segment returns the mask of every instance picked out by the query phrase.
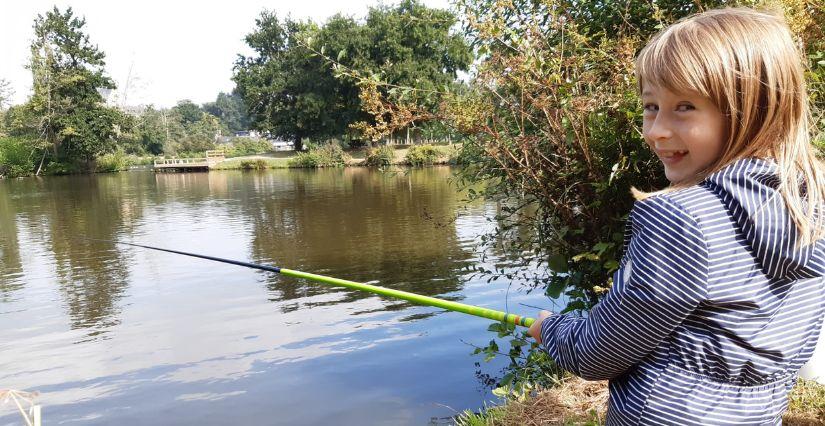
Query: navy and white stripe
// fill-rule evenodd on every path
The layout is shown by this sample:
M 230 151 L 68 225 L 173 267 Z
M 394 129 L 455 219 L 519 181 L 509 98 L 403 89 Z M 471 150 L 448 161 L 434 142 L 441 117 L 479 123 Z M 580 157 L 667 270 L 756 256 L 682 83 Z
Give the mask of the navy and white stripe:
M 607 424 L 779 424 L 787 405 L 787 392 L 793 387 L 798 370 L 812 355 L 825 314 L 825 247 L 821 241 L 798 250 L 795 245 L 798 235 L 778 190 L 777 167 L 773 161 L 750 158 L 738 160 L 693 187 L 648 198 L 635 204 L 628 221 L 629 240 L 611 292 L 585 318 L 553 314 L 542 323 L 542 339 L 549 353 L 560 366 L 586 379 L 610 379 L 610 400 Z

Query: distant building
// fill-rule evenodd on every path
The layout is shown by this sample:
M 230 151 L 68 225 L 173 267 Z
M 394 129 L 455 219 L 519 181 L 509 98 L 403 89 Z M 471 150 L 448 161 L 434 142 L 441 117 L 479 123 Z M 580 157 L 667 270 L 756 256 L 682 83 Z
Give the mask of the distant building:
M 294 144 L 292 141 L 288 141 L 277 139 L 269 139 L 272 145 L 273 151 L 290 151 L 294 149 Z
M 237 137 L 261 138 L 262 138 L 262 136 L 260 132 L 256 130 L 245 130 L 243 131 L 238 131 L 234 132 L 234 136 Z

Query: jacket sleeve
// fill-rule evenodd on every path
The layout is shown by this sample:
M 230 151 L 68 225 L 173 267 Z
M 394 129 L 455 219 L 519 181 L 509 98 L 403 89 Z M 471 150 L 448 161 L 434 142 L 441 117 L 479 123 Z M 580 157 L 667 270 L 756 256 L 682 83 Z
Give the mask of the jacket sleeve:
M 551 357 L 563 368 L 587 380 L 603 380 L 619 376 L 646 356 L 663 340 L 707 297 L 708 251 L 702 232 L 695 219 L 680 206 L 663 196 L 657 196 L 636 203 L 629 218 L 633 233 L 621 264 L 614 276 L 613 287 L 605 298 L 584 317 L 554 314 L 546 318 L 541 325 L 542 341 Z

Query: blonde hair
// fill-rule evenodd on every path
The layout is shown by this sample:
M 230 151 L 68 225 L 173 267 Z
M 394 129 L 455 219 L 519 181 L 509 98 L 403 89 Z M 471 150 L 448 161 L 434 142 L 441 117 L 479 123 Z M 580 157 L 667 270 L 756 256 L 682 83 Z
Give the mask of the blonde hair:
M 747 157 L 772 158 L 777 162 L 780 184 L 779 188 L 799 233 L 798 245 L 807 245 L 825 236 L 822 213 L 825 185 L 822 166 L 811 143 L 811 118 L 801 58 L 784 19 L 775 15 L 746 8 L 725 8 L 697 14 L 679 21 L 658 33 L 640 53 L 636 61 L 636 72 L 640 93 L 644 84 L 656 85 L 677 93 L 695 92 L 710 99 L 727 118 L 727 138 L 720 157 L 712 164 L 688 181 L 680 182 L 656 193 L 633 192 L 637 199 L 697 184 L 708 175 L 741 158 Z

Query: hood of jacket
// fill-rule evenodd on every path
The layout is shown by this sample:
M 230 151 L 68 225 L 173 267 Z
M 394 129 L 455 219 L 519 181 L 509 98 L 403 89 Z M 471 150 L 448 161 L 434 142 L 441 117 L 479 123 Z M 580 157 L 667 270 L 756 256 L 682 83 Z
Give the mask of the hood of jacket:
M 771 278 L 803 279 L 825 276 L 825 244 L 821 239 L 807 246 L 796 248 L 797 241 L 799 234 L 779 190 L 780 181 L 777 164 L 771 160 L 752 158 L 743 158 L 708 176 L 702 183 L 717 192 L 738 224 L 753 253 L 765 273 Z

